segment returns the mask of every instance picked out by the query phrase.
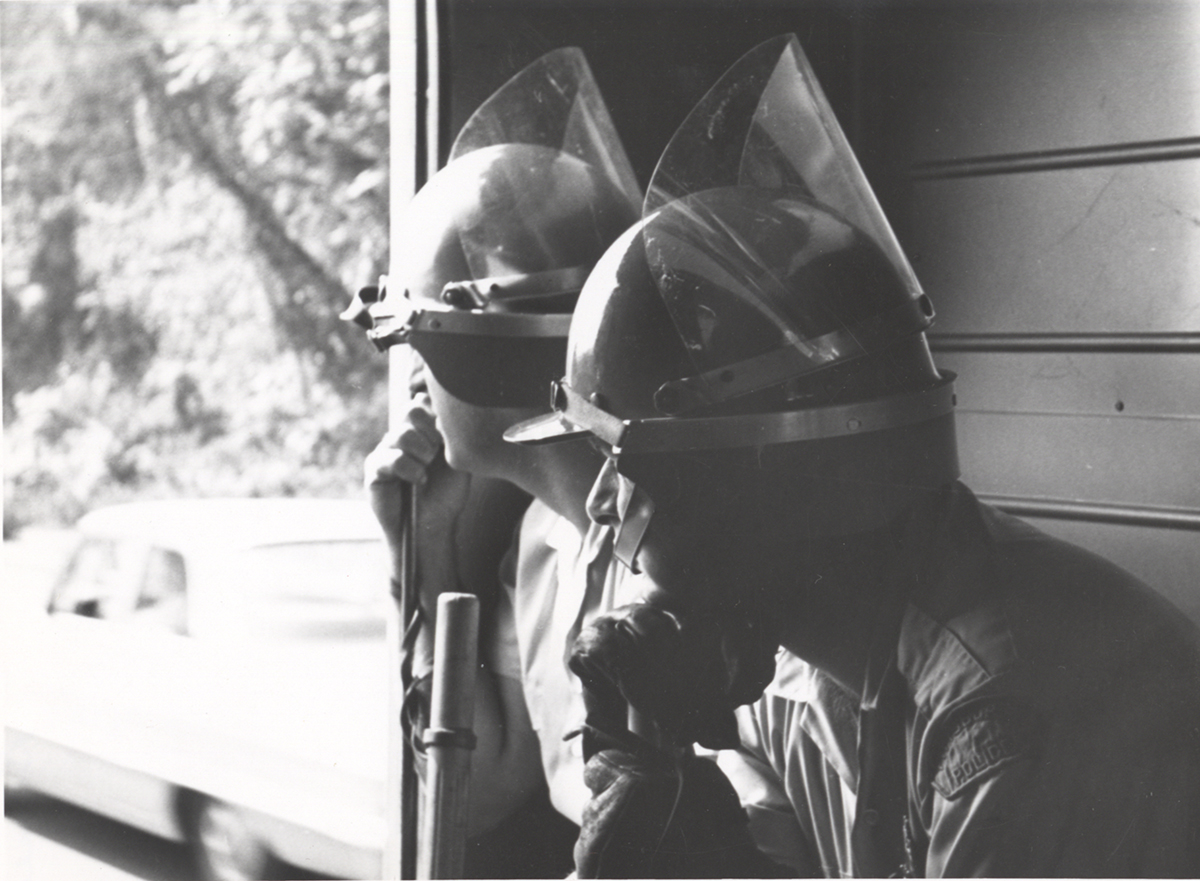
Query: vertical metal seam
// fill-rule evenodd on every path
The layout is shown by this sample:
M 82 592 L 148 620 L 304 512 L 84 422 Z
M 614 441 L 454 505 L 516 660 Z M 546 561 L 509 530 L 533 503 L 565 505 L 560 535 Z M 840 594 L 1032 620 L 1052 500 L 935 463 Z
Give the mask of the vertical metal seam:
M 440 0 L 417 0 L 418 27 L 421 37 L 418 61 L 418 124 L 420 128 L 418 140 L 418 176 L 421 184 L 436 174 L 440 166 L 443 122 L 443 99 L 445 72 L 443 61 L 444 53 L 442 38 L 444 19 L 444 2 Z
M 428 146 L 430 58 L 431 51 L 428 21 L 428 0 L 416 0 L 414 7 L 416 51 L 415 78 L 416 79 L 414 124 L 415 132 L 414 145 L 414 195 L 429 178 Z

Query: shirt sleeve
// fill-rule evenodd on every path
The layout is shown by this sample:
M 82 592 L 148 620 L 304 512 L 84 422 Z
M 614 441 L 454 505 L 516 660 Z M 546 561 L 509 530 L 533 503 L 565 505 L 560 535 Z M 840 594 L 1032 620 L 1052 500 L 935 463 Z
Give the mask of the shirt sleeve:
M 1189 835 L 1196 842 L 1194 805 L 1200 777 L 1195 747 L 1163 730 L 1156 738 L 1151 710 L 1123 722 L 1097 713 L 1081 722 L 1073 718 L 1033 737 L 1030 749 L 1020 749 L 1021 731 L 1004 730 L 1008 744 L 997 746 L 995 732 L 986 736 L 974 731 L 972 750 L 946 750 L 932 787 L 928 852 L 924 872 L 929 877 L 1175 877 L 1194 877 L 1197 849 L 1187 853 Z M 1136 730 L 1144 725 L 1151 733 L 1122 743 L 1121 729 Z M 1004 760 L 1006 749 L 1015 754 Z M 960 727 L 958 739 L 967 738 Z
M 748 709 L 744 706 L 737 711 L 741 744 L 737 750 L 723 750 L 716 754 L 717 764 L 730 780 L 746 812 L 752 837 L 760 850 L 773 860 L 794 869 L 799 877 L 816 877 L 821 874 L 811 855 L 812 851 L 796 815 L 782 779 L 770 763 Z

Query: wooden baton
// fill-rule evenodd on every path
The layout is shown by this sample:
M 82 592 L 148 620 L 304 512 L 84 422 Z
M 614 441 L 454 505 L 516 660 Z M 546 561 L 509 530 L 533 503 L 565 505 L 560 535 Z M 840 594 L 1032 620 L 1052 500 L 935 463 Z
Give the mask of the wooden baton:
M 471 753 L 475 744 L 473 726 L 479 619 L 479 599 L 473 594 L 445 593 L 439 596 L 435 639 L 430 718 L 424 739 L 427 751 L 426 793 L 417 877 L 421 879 L 459 879 L 463 874 L 467 826 Z

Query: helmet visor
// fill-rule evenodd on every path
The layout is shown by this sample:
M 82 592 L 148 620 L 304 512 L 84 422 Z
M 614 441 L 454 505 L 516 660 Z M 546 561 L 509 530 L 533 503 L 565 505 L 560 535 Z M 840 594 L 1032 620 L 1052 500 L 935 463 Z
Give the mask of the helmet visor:
M 545 393 L 566 354 L 565 337 L 510 337 L 487 334 L 453 333 L 426 333 L 414 329 L 408 341 L 420 355 L 439 384 L 457 399 L 478 407 L 534 408 L 544 403 Z
M 719 187 L 742 186 L 792 190 L 830 209 L 870 237 L 887 256 L 912 292 L 921 289 L 795 35 L 776 36 L 749 51 L 724 74 L 683 122 L 657 163 L 644 203 L 643 216 L 683 196 Z
M 682 124 L 659 161 L 644 203 L 646 256 L 650 271 L 700 378 L 676 390 L 683 398 L 662 401 L 662 413 L 674 413 L 776 384 L 848 359 L 928 327 L 932 311 L 794 35 L 783 35 L 752 49 L 723 76 Z
M 609 113 L 582 51 L 571 46 L 550 52 L 520 71 L 484 102 L 466 122 L 451 148 L 448 165 L 475 151 L 506 144 L 524 144 L 547 148 L 552 153 L 580 160 L 590 168 L 599 191 L 611 194 L 612 201 L 629 207 L 628 221 L 620 226 L 621 230 L 636 218 L 642 195 Z M 462 232 L 463 252 L 475 280 L 497 275 L 495 257 L 516 224 L 537 228 L 532 218 L 505 216 Z M 564 268 L 553 251 L 539 261 L 545 269 Z M 516 202 L 516 212 L 540 210 L 534 201 Z

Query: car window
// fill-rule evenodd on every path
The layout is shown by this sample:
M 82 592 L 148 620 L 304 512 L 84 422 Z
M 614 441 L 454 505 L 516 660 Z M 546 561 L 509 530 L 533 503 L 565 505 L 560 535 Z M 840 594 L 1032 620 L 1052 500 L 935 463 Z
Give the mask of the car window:
M 181 634 L 186 632 L 186 576 L 185 565 L 182 555 L 175 551 L 154 547 L 148 553 L 140 590 L 131 617 L 136 623 L 153 626 Z
M 69 613 L 93 618 L 110 619 L 125 616 L 133 607 L 144 556 L 140 548 L 132 544 L 105 538 L 90 538 L 84 540 L 77 549 L 52 595 L 49 610 L 53 613 Z

